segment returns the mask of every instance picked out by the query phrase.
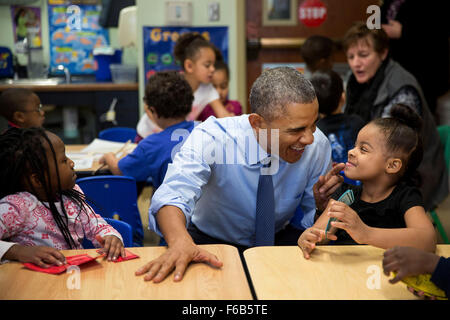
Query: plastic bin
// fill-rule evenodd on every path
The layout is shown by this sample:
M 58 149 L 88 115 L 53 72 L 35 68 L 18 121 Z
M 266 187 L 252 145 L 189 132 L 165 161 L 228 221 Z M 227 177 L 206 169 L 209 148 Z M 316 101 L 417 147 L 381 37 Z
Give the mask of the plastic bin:
M 116 83 L 135 83 L 137 78 L 137 67 L 133 65 L 114 64 L 110 64 L 110 68 L 113 82 Z
M 96 77 L 96 81 L 101 82 L 107 82 L 111 81 L 110 64 L 116 64 L 121 63 L 122 51 L 117 49 L 115 51 L 111 48 L 107 48 L 108 50 L 101 48 L 97 48 L 99 49 L 94 49 L 94 58 L 97 64 Z

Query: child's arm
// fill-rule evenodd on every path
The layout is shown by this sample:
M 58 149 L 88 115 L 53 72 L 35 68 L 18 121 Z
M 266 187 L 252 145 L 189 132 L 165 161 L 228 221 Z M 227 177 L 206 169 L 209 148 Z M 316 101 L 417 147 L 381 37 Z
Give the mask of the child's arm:
M 434 252 L 436 247 L 436 238 L 434 229 L 431 223 L 427 217 L 422 206 L 416 206 L 408 209 L 404 215 L 407 228 L 378 228 L 370 227 L 363 223 L 356 212 L 344 203 L 334 202 L 327 214 L 328 216 L 337 218 L 339 221 L 332 222 L 332 226 L 345 230 L 357 243 L 370 245 L 386 249 L 396 246 L 410 246 L 432 252 Z
M 214 112 L 217 118 L 219 118 L 233 116 L 233 114 L 229 112 L 228 112 L 219 99 L 218 99 L 211 102 L 210 101 L 210 105 Z
M 23 262 L 31 262 L 42 267 L 46 268 L 53 264 L 61 265 L 65 263 L 65 257 L 57 250 L 51 247 L 43 246 L 25 246 L 12 242 L 0 241 L 0 260 L 13 260 Z M 26 230 L 26 216 L 28 212 L 20 205 L 17 206 L 6 201 L 0 204 L 0 239 L 7 239 L 12 238 L 16 235 L 20 234 Z M 21 204 L 29 204 L 26 199 L 22 199 L 23 203 Z
M 116 260 L 119 255 L 124 257 L 125 255 L 123 240 L 119 232 L 117 231 L 110 225 L 100 216 L 92 212 L 89 213 L 89 221 L 87 225 L 86 232 L 86 236 L 90 241 L 94 241 L 94 240 L 100 244 L 102 248 L 102 252 L 106 254 L 108 260 Z
M 123 240 L 119 232 L 110 225 L 86 203 L 84 203 L 84 209 L 87 214 L 80 215 L 81 220 L 76 220 L 83 225 L 83 229 L 85 232 L 86 238 L 95 244 L 98 242 L 101 246 L 103 252 L 107 254 L 108 260 L 115 260 L 120 255 L 124 257 L 125 253 L 123 244 Z M 79 186 L 75 184 L 74 190 L 84 194 Z
M 115 175 L 123 175 L 118 165 L 119 161 L 119 160 L 115 155 L 114 153 L 110 152 L 105 154 L 99 159 L 99 163 L 108 165 L 110 171 Z
M 242 107 L 239 101 L 235 100 L 231 101 L 231 99 L 226 107 L 226 108 L 229 112 L 234 114 L 235 115 L 242 115 Z
M 19 261 L 24 263 L 27 262 L 33 263 L 41 267 L 46 268 L 50 267 L 52 265 L 56 265 L 60 266 L 66 263 L 65 256 L 61 252 L 54 248 L 45 246 L 25 246 L 18 244 L 13 244 L 5 253 L 2 259 Z

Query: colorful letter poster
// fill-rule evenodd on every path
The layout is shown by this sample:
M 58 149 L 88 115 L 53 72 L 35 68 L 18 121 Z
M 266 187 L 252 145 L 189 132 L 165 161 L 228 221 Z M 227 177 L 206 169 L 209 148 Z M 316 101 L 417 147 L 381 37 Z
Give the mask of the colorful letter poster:
M 49 31 L 50 53 L 50 68 L 55 69 L 57 65 L 62 65 L 68 68 L 72 74 L 84 75 L 89 74 L 95 74 L 96 66 L 93 54 L 93 49 L 102 46 L 108 46 L 109 41 L 108 32 L 99 25 L 99 18 L 101 11 L 101 5 L 66 4 L 67 2 L 55 0 L 49 0 L 48 5 Z
M 180 35 L 187 32 L 197 32 L 204 36 L 204 38 L 214 44 L 221 52 L 225 61 L 228 62 L 228 27 L 173 27 L 169 26 L 165 27 L 156 27 L 144 26 L 143 29 L 144 51 L 144 65 L 145 77 L 146 81 L 152 74 L 159 71 L 176 70 L 181 70 L 181 66 L 175 60 L 173 54 L 173 50 L 176 42 Z

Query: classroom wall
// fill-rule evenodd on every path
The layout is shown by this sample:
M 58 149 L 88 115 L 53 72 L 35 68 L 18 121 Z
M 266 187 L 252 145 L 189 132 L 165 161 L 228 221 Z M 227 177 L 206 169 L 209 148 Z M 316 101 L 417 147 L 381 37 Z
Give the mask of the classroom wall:
M 14 50 L 14 41 L 12 21 L 10 9 L 10 5 L 0 5 L 0 28 L 1 32 L 0 39 L 0 46 L 4 46 L 8 47 L 16 54 Z M 49 42 L 48 17 L 47 0 L 38 0 L 27 6 L 34 7 L 41 7 L 41 31 L 44 60 L 49 64 Z M 125 48 L 123 55 L 123 63 L 137 65 L 137 48 Z M 108 29 L 110 40 L 110 45 L 115 48 L 119 48 L 117 32 L 117 28 L 110 28 Z M 26 54 L 17 54 L 20 65 L 27 65 L 27 59 Z
M 231 74 L 229 95 L 230 99 L 236 99 L 241 102 L 245 112 L 247 103 L 246 84 L 246 70 L 245 19 L 245 1 L 239 0 L 197 0 L 193 1 L 183 1 L 192 3 L 193 13 L 193 26 L 228 26 L 229 38 L 229 65 Z M 137 0 L 138 14 L 137 18 L 138 24 L 138 39 L 142 39 L 142 26 L 165 26 L 165 4 L 166 0 Z M 138 41 L 138 50 L 137 54 L 138 58 L 140 94 L 140 109 L 143 113 L 143 105 L 142 100 L 144 88 L 143 47 L 142 41 Z M 217 2 L 220 6 L 220 20 L 215 22 L 209 22 L 207 12 L 208 3 Z
M 247 103 L 246 82 L 245 7 L 245 1 L 237 0 L 197 0 L 191 1 L 193 8 L 193 26 L 229 26 L 229 63 L 231 73 L 229 99 L 236 99 L 240 101 L 245 111 Z M 138 24 L 138 39 L 142 39 L 142 28 L 144 25 L 151 26 L 165 26 L 165 4 L 166 0 L 137 0 L 138 14 L 137 18 Z M 126 64 L 138 64 L 139 70 L 140 112 L 143 113 L 143 106 L 142 99 L 144 90 L 143 49 L 142 41 L 138 41 L 138 48 L 125 48 L 122 61 Z M 14 46 L 10 6 L 0 6 L 0 30 L 2 30 L 0 38 L 0 46 L 6 46 L 10 48 L 14 51 Z M 41 7 L 42 41 L 43 45 L 44 57 L 48 64 L 49 56 L 48 20 L 47 7 L 47 0 L 38 0 L 29 6 Z M 220 20 L 215 22 L 208 22 L 207 7 L 210 2 L 218 2 L 220 5 Z M 117 28 L 109 28 L 110 43 L 112 47 L 118 48 Z M 26 65 L 27 59 L 25 54 L 18 54 L 19 64 Z

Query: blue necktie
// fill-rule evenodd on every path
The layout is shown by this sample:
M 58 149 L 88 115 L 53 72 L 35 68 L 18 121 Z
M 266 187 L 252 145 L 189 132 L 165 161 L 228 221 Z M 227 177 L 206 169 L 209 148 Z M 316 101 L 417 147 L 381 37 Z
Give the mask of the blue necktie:
M 274 192 L 272 179 L 272 175 L 266 175 L 260 174 L 258 185 L 256 205 L 255 240 L 255 246 L 270 246 L 274 245 L 275 224 L 274 220 Z M 263 167 L 270 167 L 270 163 L 269 163 Z

